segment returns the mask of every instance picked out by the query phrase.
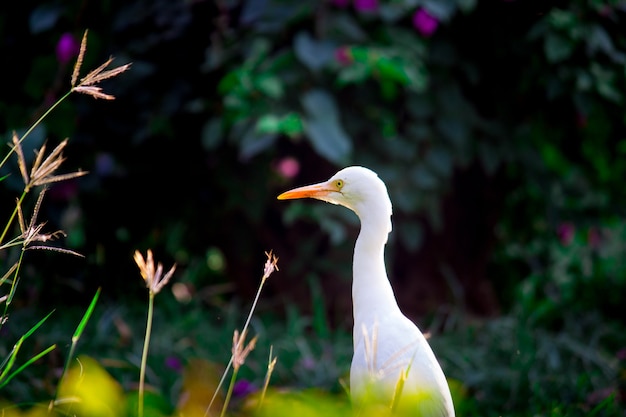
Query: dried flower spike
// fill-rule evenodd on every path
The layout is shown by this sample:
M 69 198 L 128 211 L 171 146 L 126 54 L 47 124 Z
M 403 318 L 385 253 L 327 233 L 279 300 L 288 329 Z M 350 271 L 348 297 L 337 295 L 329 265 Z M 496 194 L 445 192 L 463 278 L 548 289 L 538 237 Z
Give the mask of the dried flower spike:
M 45 144 L 36 152 L 36 156 L 29 174 L 26 166 L 26 162 L 20 142 L 15 132 L 12 137 L 13 146 L 18 158 L 18 165 L 25 184 L 25 192 L 28 192 L 32 187 L 39 186 L 71 179 L 86 175 L 88 171 L 77 171 L 72 173 L 55 175 L 55 173 L 65 160 L 63 156 L 63 150 L 69 141 L 65 139 L 44 159 L 46 148 Z
M 95 98 L 99 98 L 108 100 L 112 100 L 116 97 L 103 92 L 101 87 L 95 85 L 104 80 L 114 77 L 124 72 L 129 69 L 130 64 L 126 64 L 109 70 L 105 70 L 113 60 L 113 56 L 97 68 L 90 72 L 77 83 L 78 78 L 86 49 L 87 37 L 87 31 L 85 31 L 81 44 L 77 60 L 73 71 L 71 80 L 72 92 L 75 92 L 90 95 Z
M 257 336 L 250 340 L 247 346 L 244 347 L 244 345 L 246 334 L 246 330 L 240 335 L 238 330 L 234 330 L 233 338 L 232 355 L 233 361 L 232 361 L 235 372 L 244 364 L 246 359 L 249 354 L 255 347 L 257 339 Z
M 279 270 L 277 266 L 278 259 L 279 258 L 274 255 L 273 254 L 271 249 L 269 252 L 265 252 L 265 255 L 268 257 L 264 266 L 264 273 L 262 279 L 264 281 L 275 271 Z
M 147 256 L 145 260 L 140 252 L 137 250 L 134 255 L 134 259 L 140 270 L 140 272 L 151 294 L 158 294 L 161 290 L 170 280 L 175 270 L 176 265 L 173 265 L 171 269 L 163 276 L 163 265 L 159 262 L 155 268 L 152 252 L 149 248 L 147 252 Z
M 32 245 L 33 242 L 40 242 L 45 243 L 56 239 L 60 236 L 67 236 L 61 229 L 51 233 L 41 233 L 46 222 L 37 224 L 37 217 L 47 188 L 44 188 L 39 194 L 37 201 L 33 210 L 33 214 L 30 222 L 27 225 L 22 210 L 19 200 L 17 202 L 17 208 L 18 218 L 21 234 L 19 238 L 24 249 L 35 250 L 49 250 L 73 255 L 83 257 L 83 255 L 74 251 L 67 249 L 53 246 L 43 245 Z

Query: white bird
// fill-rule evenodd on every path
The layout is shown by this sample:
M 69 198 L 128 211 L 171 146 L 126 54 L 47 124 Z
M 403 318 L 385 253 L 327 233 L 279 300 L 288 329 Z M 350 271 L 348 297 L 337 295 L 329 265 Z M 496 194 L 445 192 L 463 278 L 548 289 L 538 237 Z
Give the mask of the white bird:
M 355 244 L 353 263 L 353 282 L 352 289 L 354 322 L 353 333 L 354 352 L 350 372 L 350 391 L 353 402 L 364 406 L 371 403 L 380 403 L 388 405 L 400 415 L 451 417 L 455 415 L 452 399 L 444 373 L 426 339 L 416 325 L 400 311 L 386 271 L 384 260 L 384 247 L 391 229 L 392 205 L 384 182 L 372 171 L 364 167 L 352 166 L 341 170 L 325 182 L 297 188 L 280 194 L 277 199 L 313 198 L 347 207 L 356 213 L 361 223 L 361 229 Z

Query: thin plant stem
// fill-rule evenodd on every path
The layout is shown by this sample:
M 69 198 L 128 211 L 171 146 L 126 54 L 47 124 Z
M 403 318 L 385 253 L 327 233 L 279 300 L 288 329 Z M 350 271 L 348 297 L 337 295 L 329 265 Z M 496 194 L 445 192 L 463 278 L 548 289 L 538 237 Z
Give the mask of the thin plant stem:
M 140 371 L 140 376 L 138 396 L 138 417 L 143 417 L 144 413 L 144 399 L 145 379 L 146 365 L 151 334 L 154 305 L 154 299 L 155 293 L 150 290 L 149 296 L 148 313 L 147 317 L 146 332 L 144 342 Z
M 73 92 L 73 89 L 70 89 L 39 117 L 29 128 L 22 136 L 19 140 L 20 144 L 42 121 L 44 119 Z M 15 148 L 12 148 L 3 159 L 0 163 L 0 168 L 4 165 L 9 157 L 14 151 Z
M 220 417 L 224 417 L 226 410 L 231 399 L 238 372 L 238 369 L 234 369 L 232 374 L 231 379 L 226 396 L 220 415 Z M 243 341 L 239 342 L 243 344 Z
M 261 293 L 262 289 L 267 278 L 265 274 L 259 286 L 255 297 L 243 328 L 241 332 L 242 334 L 246 334 L 252 316 L 254 312 Z M 215 400 L 219 391 L 222 386 L 231 367 L 233 362 L 233 355 L 231 355 L 230 359 L 222 376 L 215 391 L 207 408 L 205 411 L 204 417 L 208 415 L 209 411 Z M 244 343 L 243 337 L 238 343 Z M 223 406 L 223 411 L 225 408 Z
M 7 233 L 17 214 L 18 208 L 23 202 L 24 199 L 28 191 L 24 190 L 21 195 L 4 229 L 2 233 L 2 235 L 0 235 L 0 244 L 2 244 Z
M 11 287 L 7 299 L 5 300 L 3 313 L 0 319 L 0 331 L 2 330 L 8 310 L 8 308 L 12 301 L 17 285 L 19 278 L 20 269 L 24 255 L 26 249 L 21 249 L 20 256 L 14 274 L 13 279 L 11 282 Z
M 273 346 L 270 346 L 270 350 L 269 354 L 268 365 L 263 387 L 257 408 L 257 410 L 260 409 L 265 399 L 269 384 L 277 359 L 277 357 L 273 357 Z

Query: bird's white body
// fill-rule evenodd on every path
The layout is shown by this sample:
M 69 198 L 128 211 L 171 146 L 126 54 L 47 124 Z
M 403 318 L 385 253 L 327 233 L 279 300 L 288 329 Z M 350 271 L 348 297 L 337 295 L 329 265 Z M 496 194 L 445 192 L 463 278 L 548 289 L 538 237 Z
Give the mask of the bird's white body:
M 310 197 L 345 206 L 354 211 L 360 219 L 361 229 L 355 245 L 353 264 L 353 285 L 352 289 L 354 322 L 353 337 L 354 351 L 350 374 L 350 389 L 353 400 L 358 404 L 380 403 L 391 406 L 401 415 L 451 417 L 455 415 L 449 388 L 443 372 L 430 346 L 416 325 L 400 311 L 387 275 L 384 260 L 384 249 L 391 226 L 391 204 L 386 187 L 374 172 L 362 167 L 349 167 L 340 171 L 326 182 L 296 189 L 282 194 L 280 199 Z

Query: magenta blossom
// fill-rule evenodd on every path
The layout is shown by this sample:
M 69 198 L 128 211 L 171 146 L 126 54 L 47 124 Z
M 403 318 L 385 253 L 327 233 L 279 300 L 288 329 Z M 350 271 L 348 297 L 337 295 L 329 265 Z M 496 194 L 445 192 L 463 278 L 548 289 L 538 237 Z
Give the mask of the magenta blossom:
M 250 382 L 244 379 L 238 380 L 235 384 L 233 388 L 233 395 L 236 397 L 243 397 L 248 395 L 257 391 L 256 386 Z
M 277 162 L 276 169 L 281 176 L 285 178 L 289 179 L 293 178 L 298 175 L 300 168 L 300 164 L 296 158 L 290 157 L 286 157 Z
M 420 7 L 414 14 L 412 20 L 413 25 L 420 34 L 425 37 L 430 37 L 437 30 L 439 23 L 436 17 L 432 16 L 426 9 Z
M 557 230 L 557 235 L 560 241 L 564 246 L 568 246 L 573 242 L 575 235 L 576 230 L 574 224 L 570 222 L 565 222 L 558 225 Z
M 80 48 L 80 45 L 76 38 L 70 33 L 64 33 L 59 39 L 56 48 L 56 52 L 57 60 L 62 64 L 66 64 L 75 57 L 77 56 Z
M 360 12 L 373 12 L 377 10 L 378 8 L 378 0 L 354 0 L 354 8 Z
M 339 48 L 335 49 L 334 53 L 334 57 L 337 62 L 342 65 L 348 65 L 352 63 L 352 58 L 350 50 L 350 48 L 344 46 Z

